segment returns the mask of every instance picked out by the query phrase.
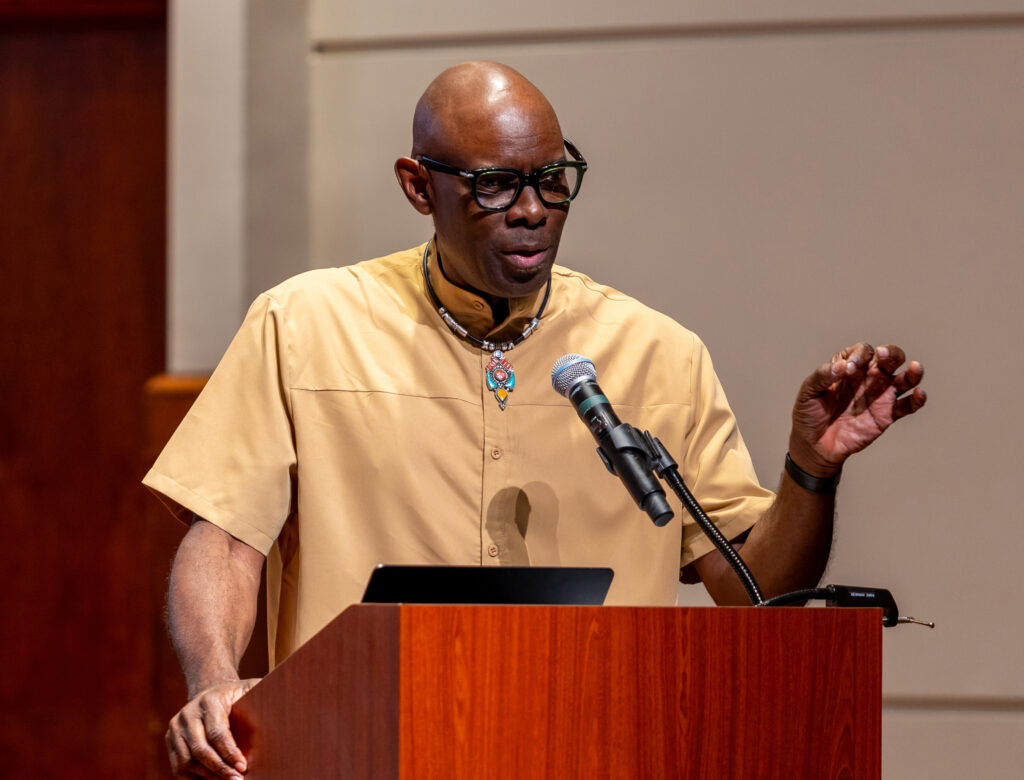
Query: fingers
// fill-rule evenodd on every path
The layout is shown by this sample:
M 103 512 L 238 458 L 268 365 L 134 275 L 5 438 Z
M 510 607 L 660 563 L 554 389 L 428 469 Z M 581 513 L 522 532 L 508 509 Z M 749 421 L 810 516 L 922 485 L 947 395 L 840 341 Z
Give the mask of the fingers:
M 903 363 L 906 359 L 905 352 L 899 347 L 895 345 L 889 344 L 878 347 L 875 353 L 875 361 L 878 368 L 887 375 L 892 376 Z
M 924 373 L 922 365 L 917 361 L 911 361 L 904 372 L 896 373 L 906 360 L 905 351 L 897 345 L 889 344 L 881 346 L 876 349 L 866 342 L 861 342 L 843 349 L 820 367 L 805 380 L 805 386 L 816 394 L 821 394 L 841 379 L 856 382 L 859 374 L 866 372 L 870 375 L 868 379 L 881 379 L 885 386 L 894 386 L 898 394 L 902 395 L 915 387 L 921 382 Z
M 913 413 L 923 407 L 927 400 L 927 396 L 924 390 L 920 388 L 915 388 L 912 393 L 898 399 L 894 405 L 893 416 L 894 421 Z
M 924 373 L 923 366 L 917 361 L 911 361 L 903 372 L 896 373 L 906 359 L 905 352 L 899 347 L 895 345 L 886 345 L 877 348 L 873 369 L 869 375 L 872 385 L 877 386 L 879 391 L 889 387 L 894 387 L 898 396 L 906 393 L 919 385 L 923 378 Z
M 845 388 L 841 387 L 838 395 L 853 391 L 853 387 L 863 381 L 863 393 L 856 405 L 868 408 L 890 388 L 894 389 L 896 398 L 892 406 L 892 422 L 915 412 L 924 405 L 927 399 L 926 393 L 919 387 L 924 375 L 922 363 L 911 360 L 905 369 L 897 373 L 906 360 L 906 352 L 899 345 L 887 344 L 875 349 L 863 342 L 840 351 L 827 365 L 831 376 L 846 379 Z
M 852 378 L 867 369 L 871 362 L 874 355 L 874 350 L 872 346 L 863 342 L 848 347 L 837 353 L 828 361 L 822 364 L 810 375 L 805 379 L 802 389 L 804 395 L 812 397 L 819 396 L 833 388 L 836 383 L 847 378 Z
M 839 353 L 838 358 L 846 361 L 845 372 L 848 376 L 867 367 L 875 355 L 875 350 L 871 345 L 865 342 L 859 342 L 859 343 L 845 349 Z
M 200 701 L 200 706 L 206 739 L 216 752 L 213 755 L 216 761 L 226 768 L 232 767 L 240 773 L 244 771 L 245 763 L 244 757 L 237 745 L 230 731 L 229 714 L 232 705 L 238 696 L 226 700 L 218 696 L 205 698 Z M 220 771 L 220 767 L 215 767 Z
M 219 778 L 224 777 L 208 769 L 192 757 L 192 751 L 185 739 L 180 733 L 176 733 L 173 728 L 166 733 L 165 740 L 169 753 L 172 771 L 175 777 L 184 778 Z
M 915 388 L 919 385 L 923 378 L 924 371 L 920 363 L 916 361 L 912 361 L 904 371 L 891 377 L 891 385 L 895 388 L 897 396 L 902 396 Z
M 875 362 L 878 369 L 893 379 L 901 393 L 905 392 L 919 384 L 924 374 L 923 366 L 917 361 L 911 361 L 904 372 L 896 374 L 897 370 L 902 366 L 906 359 L 905 351 L 897 345 L 888 344 L 877 348 Z
M 246 767 L 246 762 L 230 731 L 229 716 L 232 704 L 252 685 L 250 681 L 217 686 L 201 693 L 186 705 L 172 720 L 165 739 L 173 772 L 179 777 L 240 778 Z

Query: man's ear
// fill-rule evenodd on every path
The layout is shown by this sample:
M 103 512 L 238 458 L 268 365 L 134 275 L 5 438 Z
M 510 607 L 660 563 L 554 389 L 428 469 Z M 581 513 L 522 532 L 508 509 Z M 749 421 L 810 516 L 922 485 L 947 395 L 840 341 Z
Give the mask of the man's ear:
M 427 178 L 424 174 L 424 170 L 418 161 L 408 157 L 402 157 L 395 161 L 394 170 L 400 186 L 403 192 L 413 207 L 421 214 L 428 215 L 432 213 L 433 209 L 427 185 Z

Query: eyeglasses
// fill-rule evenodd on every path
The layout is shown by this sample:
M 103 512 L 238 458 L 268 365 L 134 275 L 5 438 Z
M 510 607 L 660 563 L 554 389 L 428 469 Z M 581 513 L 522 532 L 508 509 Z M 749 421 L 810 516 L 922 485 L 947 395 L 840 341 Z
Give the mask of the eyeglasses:
M 426 168 L 442 173 L 459 176 L 471 181 L 474 199 L 481 209 L 497 212 L 506 211 L 514 205 L 525 186 L 533 186 L 541 202 L 548 206 L 556 206 L 570 202 L 576 197 L 588 165 L 576 147 L 568 139 L 563 139 L 566 148 L 575 161 L 562 161 L 545 165 L 528 174 L 512 168 L 492 167 L 466 170 L 437 161 L 421 155 L 417 158 Z

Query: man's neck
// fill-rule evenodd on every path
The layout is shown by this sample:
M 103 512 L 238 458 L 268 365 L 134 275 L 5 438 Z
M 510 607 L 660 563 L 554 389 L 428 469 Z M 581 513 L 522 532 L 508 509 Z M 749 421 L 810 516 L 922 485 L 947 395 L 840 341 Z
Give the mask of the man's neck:
M 495 326 L 499 325 L 507 319 L 510 313 L 510 301 L 506 298 L 496 298 L 484 295 L 484 297 L 490 305 Z
M 491 295 L 471 287 L 460 284 L 449 277 L 445 270 L 442 258 L 438 253 L 437 258 L 438 268 L 446 280 L 453 285 L 483 298 L 490 305 L 493 321 L 495 327 L 499 325 L 509 317 L 511 304 L 509 298 L 502 298 Z

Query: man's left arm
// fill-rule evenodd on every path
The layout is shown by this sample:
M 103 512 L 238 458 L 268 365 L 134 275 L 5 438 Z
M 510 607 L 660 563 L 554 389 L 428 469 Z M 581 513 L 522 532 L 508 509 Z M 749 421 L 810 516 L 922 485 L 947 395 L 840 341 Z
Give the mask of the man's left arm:
M 861 342 L 840 352 L 804 380 L 794 405 L 788 455 L 798 470 L 815 479 L 825 481 L 837 477 L 846 459 L 871 444 L 895 421 L 919 410 L 927 399 L 919 385 L 923 377 L 923 366 L 913 360 L 900 372 L 906 353 L 895 344 L 877 348 Z M 785 471 L 775 501 L 751 530 L 739 553 L 756 578 L 765 598 L 804 588 L 814 587 L 822 576 L 830 553 L 835 502 L 834 490 L 816 492 L 801 486 Z M 747 605 L 750 601 L 736 575 L 716 549 L 695 561 L 696 571 L 718 605 Z

